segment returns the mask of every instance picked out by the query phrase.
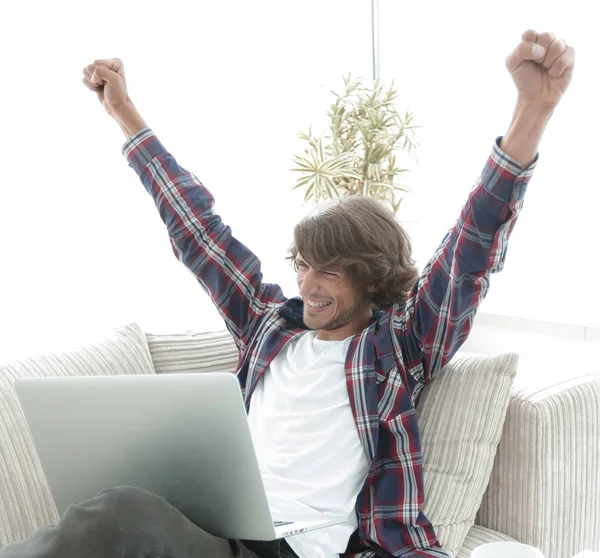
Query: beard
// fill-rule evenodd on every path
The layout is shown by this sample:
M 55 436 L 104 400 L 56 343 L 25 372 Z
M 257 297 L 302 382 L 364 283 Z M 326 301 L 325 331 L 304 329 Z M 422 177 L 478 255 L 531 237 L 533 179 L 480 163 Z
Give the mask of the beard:
M 364 307 L 357 304 L 340 315 L 335 317 L 329 322 L 319 328 L 319 329 L 327 331 L 331 331 L 339 329 L 347 324 L 357 317 L 360 313 L 364 312 Z
M 366 308 L 370 307 L 370 302 L 366 297 L 364 292 L 357 292 L 356 300 L 352 306 L 341 314 L 332 318 L 331 320 L 323 325 L 316 327 L 312 327 L 306 320 L 307 317 L 305 313 L 304 319 L 305 323 L 310 329 L 315 330 L 333 331 L 341 328 L 362 315 L 366 314 Z M 312 321 L 310 317 L 308 321 Z

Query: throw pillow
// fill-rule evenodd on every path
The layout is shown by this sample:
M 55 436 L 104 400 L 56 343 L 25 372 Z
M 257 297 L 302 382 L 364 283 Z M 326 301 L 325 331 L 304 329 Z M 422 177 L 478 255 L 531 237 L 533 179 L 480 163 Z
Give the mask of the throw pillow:
M 210 372 L 235 372 L 240 354 L 231 335 L 227 330 L 213 331 L 192 330 L 184 333 L 168 334 L 146 334 L 156 373 L 187 373 Z
M 425 498 L 423 511 L 433 525 L 438 539 L 442 547 L 456 555 L 461 548 L 472 526 L 489 482 L 509 403 L 511 388 L 516 372 L 518 356 L 514 354 L 491 356 L 468 355 L 463 353 L 454 358 L 424 390 L 417 408 L 417 413 L 422 442 Z

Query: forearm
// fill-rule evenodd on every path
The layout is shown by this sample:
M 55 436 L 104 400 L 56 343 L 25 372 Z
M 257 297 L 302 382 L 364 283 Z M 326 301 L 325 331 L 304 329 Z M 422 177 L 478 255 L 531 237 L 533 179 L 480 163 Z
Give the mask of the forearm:
M 491 275 L 501 270 L 504 264 L 508 241 L 521 208 L 526 188 L 536 164 L 529 164 L 527 170 L 519 169 L 518 161 L 512 158 L 496 144 L 475 188 L 471 192 L 457 221 L 423 271 L 406 304 L 392 310 L 398 314 L 394 326 L 401 341 L 404 360 L 411 375 L 424 384 L 434 377 L 456 352 L 469 334 L 474 314 L 487 292 Z
M 123 153 L 149 193 L 153 197 L 161 218 L 166 225 L 174 255 L 186 266 L 208 293 L 238 345 L 248 345 L 258 323 L 263 315 L 286 300 L 279 286 L 262 282 L 261 263 L 256 255 L 233 236 L 231 231 L 214 212 L 214 198 L 194 174 L 182 168 L 150 129 L 145 129 L 130 137 L 123 147 Z M 123 128 L 129 132 L 129 125 L 140 125 L 134 118 L 130 124 L 126 122 Z
M 127 139 L 131 137 L 144 128 L 148 126 L 137 110 L 132 102 L 128 99 L 127 103 L 111 111 L 111 115 L 119 125 L 124 134 Z
M 522 169 L 526 169 L 533 161 L 537 153 L 540 141 L 546 126 L 553 112 L 552 109 L 524 103 L 517 103 L 510 126 L 501 143 L 502 150 L 519 162 Z

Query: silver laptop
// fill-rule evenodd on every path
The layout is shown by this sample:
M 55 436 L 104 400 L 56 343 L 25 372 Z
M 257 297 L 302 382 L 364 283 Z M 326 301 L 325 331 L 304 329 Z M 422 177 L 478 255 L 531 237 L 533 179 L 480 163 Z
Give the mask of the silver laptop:
M 253 540 L 272 540 L 345 522 L 347 517 L 319 515 L 298 517 L 272 517 L 255 454 L 240 388 L 236 376 L 226 373 L 135 375 L 86 377 L 17 379 L 16 388 L 45 474 L 60 514 L 71 504 L 88 500 L 104 489 L 124 485 L 140 487 L 163 497 L 197 525 L 213 535 L 225 538 Z

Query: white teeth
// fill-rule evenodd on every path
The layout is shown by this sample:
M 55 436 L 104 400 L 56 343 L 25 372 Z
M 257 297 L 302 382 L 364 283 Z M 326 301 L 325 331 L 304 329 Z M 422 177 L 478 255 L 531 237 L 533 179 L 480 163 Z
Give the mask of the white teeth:
M 316 303 L 309 300 L 306 300 L 307 304 L 312 307 L 319 308 L 321 308 L 327 306 L 331 304 L 331 302 L 320 303 Z

